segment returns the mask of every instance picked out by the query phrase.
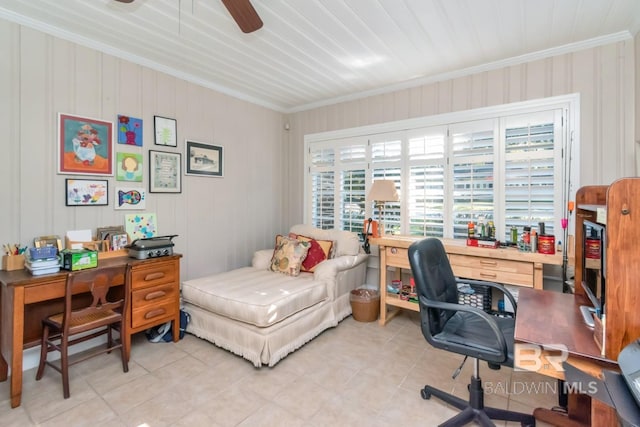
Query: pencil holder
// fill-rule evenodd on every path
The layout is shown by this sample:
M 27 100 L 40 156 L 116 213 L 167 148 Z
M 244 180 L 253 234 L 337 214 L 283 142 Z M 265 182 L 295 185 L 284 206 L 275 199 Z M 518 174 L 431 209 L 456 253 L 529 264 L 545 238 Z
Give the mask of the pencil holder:
M 2 269 L 6 271 L 19 270 L 24 268 L 25 257 L 22 253 L 18 255 L 4 255 L 2 259 Z

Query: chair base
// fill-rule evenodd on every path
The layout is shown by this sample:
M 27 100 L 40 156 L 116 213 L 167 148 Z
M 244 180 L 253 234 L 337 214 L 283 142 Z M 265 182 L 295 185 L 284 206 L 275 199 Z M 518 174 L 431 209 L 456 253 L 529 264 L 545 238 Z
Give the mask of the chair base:
M 472 376 L 469 386 L 469 402 L 458 397 L 427 385 L 421 390 L 421 396 L 425 399 L 429 399 L 433 396 L 463 411 L 438 426 L 443 427 L 453 427 L 462 426 L 474 421 L 484 427 L 492 427 L 496 425 L 490 420 L 499 420 L 520 422 L 522 426 L 535 426 L 535 419 L 533 415 L 484 406 L 484 397 L 481 380 L 482 379 Z

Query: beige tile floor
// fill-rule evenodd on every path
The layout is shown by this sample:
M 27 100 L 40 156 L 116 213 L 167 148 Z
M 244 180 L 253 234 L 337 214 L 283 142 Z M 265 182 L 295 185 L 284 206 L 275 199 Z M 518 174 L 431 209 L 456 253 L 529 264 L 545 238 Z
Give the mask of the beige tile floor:
M 417 313 L 405 312 L 381 328 L 377 322 L 363 323 L 348 317 L 335 328 L 328 330 L 271 368 L 256 369 L 249 362 L 196 337 L 188 335 L 178 343 L 149 343 L 142 334 L 135 335 L 129 373 L 123 373 L 117 352 L 91 359 L 71 367 L 71 398 L 63 400 L 60 374 L 49 368 L 40 382 L 35 381 L 35 368 L 25 372 L 21 407 L 11 409 L 8 398 L 8 382 L 0 384 L 0 426 L 268 426 L 435 426 L 457 412 L 436 399 L 422 400 L 419 391 L 427 382 L 466 398 L 466 387 L 473 367 L 470 360 L 455 381 L 450 376 L 463 358 L 432 348 L 422 337 Z M 555 381 L 533 373 L 515 372 L 507 367 L 495 372 L 480 364 L 488 405 L 528 412 L 539 406 L 551 407 L 556 404 Z

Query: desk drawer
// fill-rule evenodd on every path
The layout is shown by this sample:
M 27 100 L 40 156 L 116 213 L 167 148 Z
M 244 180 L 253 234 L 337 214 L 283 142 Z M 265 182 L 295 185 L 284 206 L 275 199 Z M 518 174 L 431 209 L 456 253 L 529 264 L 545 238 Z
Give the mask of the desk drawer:
M 534 287 L 533 278 L 534 268 L 533 263 L 489 258 L 490 257 L 479 257 L 466 255 L 450 254 L 449 257 L 451 266 L 456 276 L 472 279 L 490 281 L 528 287 Z
M 408 258 L 408 249 L 404 248 L 392 247 L 385 247 L 386 262 L 387 266 L 399 267 L 406 269 L 410 269 L 410 266 Z
M 177 263 L 174 261 L 169 261 L 165 263 L 160 263 L 138 269 L 134 269 L 132 272 L 132 283 L 131 285 L 133 290 L 161 284 L 172 283 L 177 283 L 177 279 L 176 275 L 177 269 Z
M 174 316 L 177 312 L 179 308 L 179 297 L 178 288 L 175 283 L 171 283 L 134 291 L 132 293 L 132 327 L 135 328 L 142 326 L 148 323 L 153 323 L 160 319 Z

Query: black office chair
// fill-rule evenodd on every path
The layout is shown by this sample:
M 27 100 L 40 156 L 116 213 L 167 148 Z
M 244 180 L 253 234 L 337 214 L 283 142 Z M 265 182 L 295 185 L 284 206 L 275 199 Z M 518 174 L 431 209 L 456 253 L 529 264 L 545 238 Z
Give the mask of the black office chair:
M 454 275 L 442 242 L 435 238 L 427 238 L 412 244 L 407 252 L 419 299 L 422 332 L 427 341 L 434 347 L 466 356 L 474 358 L 474 372 L 468 387 L 470 395 L 468 402 L 458 397 L 427 385 L 420 391 L 423 399 L 429 399 L 432 395 L 463 411 L 440 425 L 445 426 L 461 426 L 475 420 L 482 426 L 494 426 L 491 419 L 520 422 L 524 426 L 535 426 L 535 418 L 531 415 L 484 406 L 484 396 L 481 379 L 479 375 L 479 360 L 487 361 L 492 369 L 498 369 L 502 365 L 513 367 L 514 318 L 504 318 L 495 316 L 475 307 L 458 303 L 458 280 Z M 513 297 L 504 286 L 495 283 L 464 280 L 460 282 L 497 288 L 510 300 L 515 311 L 516 303 Z

